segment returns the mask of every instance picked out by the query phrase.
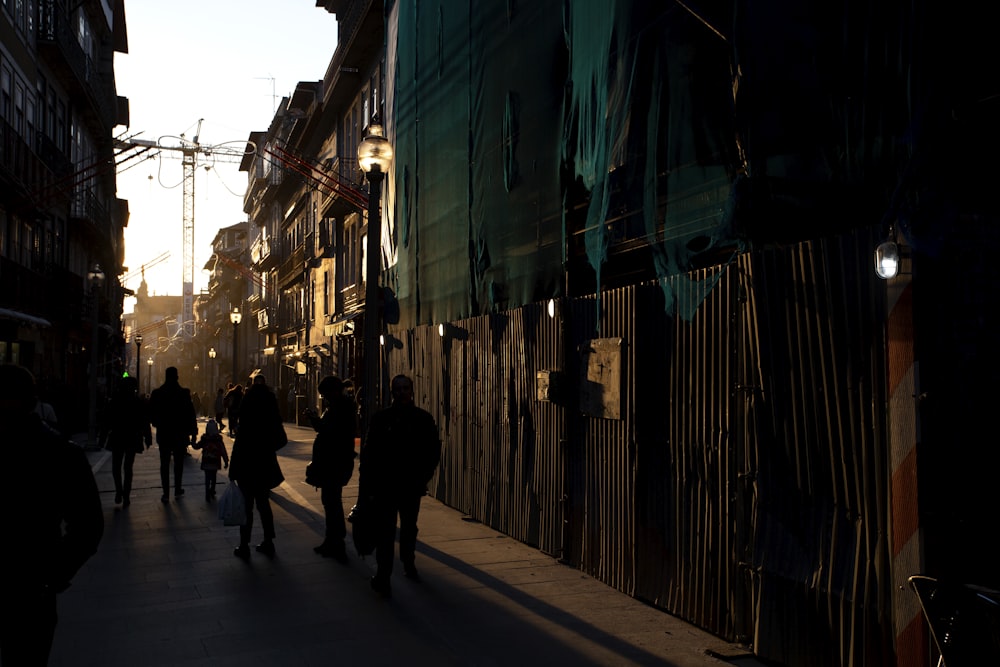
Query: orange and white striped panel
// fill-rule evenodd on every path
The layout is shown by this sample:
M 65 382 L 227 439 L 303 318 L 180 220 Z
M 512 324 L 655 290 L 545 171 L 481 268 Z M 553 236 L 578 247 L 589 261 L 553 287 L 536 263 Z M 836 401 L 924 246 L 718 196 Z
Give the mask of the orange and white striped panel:
M 918 391 L 918 367 L 914 352 L 912 273 L 908 256 L 901 264 L 899 274 L 887 283 L 888 327 L 888 376 L 889 402 L 888 411 L 891 476 L 892 564 L 894 592 L 893 611 L 897 667 L 926 667 L 929 663 L 928 631 L 916 596 L 908 584 L 908 577 L 924 572 L 923 539 L 918 510 L 917 445 L 919 438 L 919 427 L 916 407 Z

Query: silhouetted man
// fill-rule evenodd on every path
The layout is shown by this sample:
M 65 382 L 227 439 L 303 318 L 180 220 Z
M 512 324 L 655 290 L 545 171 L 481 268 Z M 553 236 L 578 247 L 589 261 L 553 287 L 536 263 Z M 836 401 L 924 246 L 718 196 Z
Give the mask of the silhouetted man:
M 361 455 L 359 492 L 372 500 L 376 523 L 376 553 L 377 573 L 371 580 L 372 589 L 385 596 L 391 595 L 390 579 L 393 568 L 397 515 L 399 522 L 399 553 L 406 577 L 419 582 L 415 561 L 418 513 L 422 496 L 440 461 L 441 445 L 436 424 L 428 412 L 415 406 L 413 381 L 405 375 L 397 375 L 391 382 L 392 404 L 373 415 Z
M 5 512 L 4 524 L 5 542 L 0 554 L 0 603 L 3 607 L 3 620 L 0 624 L 0 663 L 7 665 L 47 665 L 57 622 L 56 595 L 69 587 L 72 577 L 95 552 L 103 534 L 104 522 L 99 492 L 84 452 L 46 426 L 34 411 L 36 399 L 34 380 L 29 370 L 15 365 L 0 365 L 0 423 L 3 427 L 4 461 L 0 471 L 0 491 Z
M 191 397 L 190 391 L 179 384 L 177 368 L 172 366 L 165 369 L 165 383 L 151 392 L 150 403 L 151 424 L 156 428 L 156 439 L 160 453 L 160 472 L 163 494 L 160 501 L 168 504 L 170 487 L 169 471 L 171 456 L 174 460 L 174 494 L 177 499 L 185 493 L 182 484 L 184 460 L 188 444 L 197 442 L 198 430 L 195 412 Z

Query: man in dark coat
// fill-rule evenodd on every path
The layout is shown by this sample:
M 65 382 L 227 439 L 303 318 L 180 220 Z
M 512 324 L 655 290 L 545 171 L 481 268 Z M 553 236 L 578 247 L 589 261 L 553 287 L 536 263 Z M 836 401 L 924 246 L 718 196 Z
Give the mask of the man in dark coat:
M 390 578 L 393 567 L 397 515 L 399 522 L 399 553 L 406 577 L 419 582 L 415 561 L 417 521 L 421 499 L 440 461 L 441 446 L 437 427 L 431 414 L 414 405 L 414 389 L 412 380 L 404 375 L 397 375 L 391 382 L 392 404 L 373 415 L 361 454 L 359 493 L 371 500 L 376 522 L 376 553 L 377 573 L 371 580 L 372 589 L 385 596 L 391 595 Z
M 152 391 L 150 398 L 150 420 L 156 431 L 156 439 L 160 453 L 160 473 L 163 492 L 161 501 L 168 504 L 170 486 L 169 473 L 171 456 L 174 460 L 174 494 L 176 499 L 185 494 L 182 483 L 185 456 L 189 443 L 197 443 L 198 427 L 190 391 L 179 384 L 177 368 L 172 366 L 166 369 L 164 384 Z
M 345 545 L 346 527 L 343 510 L 342 490 L 353 474 L 355 454 L 355 411 L 353 401 L 345 395 L 343 382 L 333 375 L 322 378 L 317 389 L 327 407 L 320 418 L 312 408 L 305 412 L 317 434 L 313 444 L 312 459 L 307 470 L 307 483 L 319 487 L 326 518 L 325 540 L 313 550 L 324 557 L 331 557 L 341 562 L 347 562 Z
M 256 546 L 256 551 L 270 557 L 275 555 L 274 539 L 275 533 L 273 514 L 269 500 L 271 490 L 285 481 L 275 452 L 288 442 L 276 397 L 267 386 L 263 375 L 258 374 L 242 399 L 240 427 L 235 438 L 230 460 L 229 479 L 236 482 L 245 499 L 247 520 L 240 528 L 240 545 L 233 551 L 237 557 L 246 560 L 251 556 L 249 546 L 253 524 L 253 512 L 255 505 L 260 516 L 264 540 Z
M 115 503 L 129 506 L 135 456 L 152 446 L 152 434 L 147 403 L 138 394 L 138 384 L 134 377 L 121 378 L 108 407 L 108 419 L 109 433 L 106 448 L 112 452 L 112 476 L 115 486 Z
M 39 416 L 33 412 L 36 398 L 33 376 L 19 365 L 0 365 L 0 423 L 3 427 L 4 458 L 0 488 L 5 515 L 6 546 L 0 550 L 0 601 L 4 612 L 0 630 L 0 663 L 7 665 L 46 665 L 57 625 L 56 595 L 68 588 L 74 575 L 95 552 L 103 534 L 104 522 L 100 494 L 84 452 L 43 424 Z M 44 488 L 40 488 L 39 479 L 45 479 Z

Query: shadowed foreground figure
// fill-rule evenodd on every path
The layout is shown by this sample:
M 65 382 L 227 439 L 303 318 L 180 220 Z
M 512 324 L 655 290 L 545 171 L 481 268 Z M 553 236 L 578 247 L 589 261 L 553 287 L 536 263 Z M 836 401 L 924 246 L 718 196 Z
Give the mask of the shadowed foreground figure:
M 182 482 L 185 456 L 189 442 L 193 444 L 197 442 L 198 428 L 190 391 L 179 384 L 177 367 L 168 367 L 165 372 L 165 381 L 161 386 L 153 390 L 150 397 L 150 412 L 152 425 L 156 428 L 156 439 L 160 453 L 160 474 L 163 493 L 161 500 L 164 504 L 169 502 L 170 479 L 169 474 L 171 456 L 174 461 L 174 498 L 180 498 L 184 493 Z
M 98 488 L 83 451 L 43 425 L 39 416 L 33 412 L 36 398 L 34 380 L 30 372 L 18 366 L 0 364 L 0 420 L 4 453 L 1 489 L 3 506 L 9 510 L 5 516 L 5 546 L 0 552 L 0 602 L 3 606 L 3 620 L 0 624 L 0 664 L 11 665 L 47 665 L 57 622 L 56 595 L 69 587 L 72 577 L 95 552 L 103 534 L 104 520 Z M 47 481 L 40 488 L 39 475 Z
M 109 433 L 106 448 L 112 452 L 112 474 L 115 487 L 115 503 L 129 506 L 135 456 L 152 446 L 152 435 L 147 404 L 138 394 L 138 385 L 135 378 L 128 377 L 121 380 L 108 408 Z
M 240 527 L 240 545 L 233 551 L 237 557 L 246 560 L 251 556 L 249 546 L 253 525 L 253 513 L 255 506 L 259 514 L 263 533 L 263 541 L 256 546 L 256 551 L 270 557 L 275 555 L 274 539 L 275 535 L 274 519 L 269 500 L 271 490 L 281 484 L 284 478 L 275 452 L 287 444 L 287 438 L 276 397 L 267 386 L 263 375 L 256 375 L 251 386 L 242 399 L 240 424 L 232 449 L 229 472 L 229 479 L 236 482 L 246 502 L 247 522 Z
M 306 410 L 306 414 L 317 433 L 313 446 L 312 457 L 306 482 L 320 488 L 326 521 L 325 540 L 313 550 L 323 556 L 346 562 L 347 558 L 345 545 L 346 527 L 343 509 L 342 490 L 353 474 L 355 454 L 355 407 L 353 401 L 345 395 L 343 382 L 337 377 L 331 375 L 323 378 L 317 388 L 327 408 L 320 418 L 313 409 Z
M 415 406 L 413 381 L 405 375 L 397 375 L 391 382 L 392 404 L 373 415 L 361 456 L 359 493 L 369 498 L 375 513 L 376 526 L 376 553 L 377 573 L 371 580 L 372 589 L 386 597 L 391 594 L 390 579 L 393 568 L 397 515 L 399 520 L 399 553 L 406 577 L 419 582 L 415 561 L 417 522 L 421 500 L 440 460 L 441 446 L 436 424 L 428 412 Z

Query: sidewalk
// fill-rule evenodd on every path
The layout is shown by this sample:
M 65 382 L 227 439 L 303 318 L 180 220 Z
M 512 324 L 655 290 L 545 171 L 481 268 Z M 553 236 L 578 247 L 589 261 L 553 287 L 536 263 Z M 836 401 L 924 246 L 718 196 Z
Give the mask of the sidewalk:
M 624 595 L 530 547 L 502 535 L 427 497 L 421 507 L 417 562 L 423 581 L 417 584 L 402 577 L 397 563 L 390 601 L 372 593 L 367 580 L 375 571 L 374 557 L 357 558 L 349 542 L 350 563 L 345 566 L 313 554 L 312 547 L 322 541 L 323 517 L 318 491 L 301 481 L 311 452 L 312 431 L 286 424 L 290 442 L 279 454 L 286 482 L 273 493 L 278 552 L 273 561 L 254 552 L 248 564 L 232 556 L 239 529 L 221 526 L 214 504 L 206 504 L 197 452 L 186 461 L 184 498 L 161 504 L 156 446 L 136 458 L 132 505 L 115 507 L 108 452 L 88 452 L 105 505 L 106 529 L 101 546 L 59 600 L 60 621 L 49 667 L 185 666 L 200 667 L 318 666 L 338 663 L 372 665 L 652 665 L 686 667 L 763 666 L 749 652 Z M 357 494 L 357 474 L 343 494 L 348 510 Z M 229 482 L 222 471 L 219 492 Z M 253 543 L 262 535 L 257 520 Z

